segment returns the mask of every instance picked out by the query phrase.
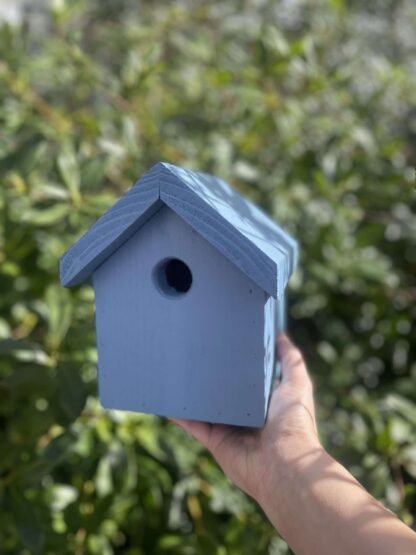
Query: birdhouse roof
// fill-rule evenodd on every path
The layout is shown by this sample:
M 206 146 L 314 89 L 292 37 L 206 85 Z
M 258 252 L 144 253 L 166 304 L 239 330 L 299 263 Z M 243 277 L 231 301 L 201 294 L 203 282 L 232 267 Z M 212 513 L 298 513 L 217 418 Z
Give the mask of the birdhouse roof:
M 276 298 L 280 297 L 296 265 L 298 251 L 296 241 L 258 208 L 221 179 L 204 173 L 191 171 L 166 163 L 158 163 L 152 168 L 111 207 L 62 257 L 60 266 L 61 282 L 64 286 L 78 285 L 88 279 L 97 267 L 107 259 L 164 205 L 168 206 L 266 292 Z

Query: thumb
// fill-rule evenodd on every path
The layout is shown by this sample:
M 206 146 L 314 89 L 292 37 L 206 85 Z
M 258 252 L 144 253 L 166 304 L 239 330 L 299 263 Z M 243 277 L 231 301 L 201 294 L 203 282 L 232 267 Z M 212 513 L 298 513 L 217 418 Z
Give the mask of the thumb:
M 295 346 L 285 333 L 279 333 L 277 337 L 277 346 L 278 356 L 282 365 L 282 383 L 289 383 L 298 387 L 310 387 L 312 386 L 302 354 L 299 349 Z

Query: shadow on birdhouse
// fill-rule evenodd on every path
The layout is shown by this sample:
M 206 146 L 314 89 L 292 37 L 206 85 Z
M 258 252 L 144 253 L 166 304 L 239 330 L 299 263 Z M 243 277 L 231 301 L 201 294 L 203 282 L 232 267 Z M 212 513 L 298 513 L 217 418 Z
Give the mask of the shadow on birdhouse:
M 255 206 L 218 178 L 159 162 L 149 171 L 68 250 L 61 260 L 61 281 L 63 286 L 74 286 L 92 278 L 96 300 L 99 394 L 103 407 L 219 423 L 259 427 L 265 422 L 275 363 L 274 342 L 276 327 L 283 326 L 285 288 L 297 262 L 297 244 L 291 237 Z

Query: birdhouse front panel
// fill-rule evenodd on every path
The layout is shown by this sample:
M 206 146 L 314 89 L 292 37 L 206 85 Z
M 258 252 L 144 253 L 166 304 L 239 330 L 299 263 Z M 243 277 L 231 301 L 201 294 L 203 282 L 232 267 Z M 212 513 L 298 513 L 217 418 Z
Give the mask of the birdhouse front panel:
M 273 357 L 270 326 L 274 319 L 273 304 L 265 292 L 169 208 L 164 206 L 110 258 L 95 271 L 93 280 L 96 297 L 96 317 L 99 363 L 99 393 L 104 407 L 160 414 L 166 416 L 261 427 L 264 422 Z

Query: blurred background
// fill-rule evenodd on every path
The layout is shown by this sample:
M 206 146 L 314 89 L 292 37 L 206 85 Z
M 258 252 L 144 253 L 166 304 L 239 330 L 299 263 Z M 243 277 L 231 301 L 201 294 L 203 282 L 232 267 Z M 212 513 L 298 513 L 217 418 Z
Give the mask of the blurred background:
M 413 0 L 265 0 L 189 1 L 79 0 L 31 1 L 3 0 L 0 4 L 0 547 L 1 554 L 127 554 L 242 555 L 290 553 L 256 506 L 225 479 L 209 455 L 175 426 L 154 416 L 103 411 L 96 398 L 96 362 L 93 291 L 88 285 L 71 291 L 61 289 L 58 280 L 58 257 L 142 174 L 159 159 L 220 175 L 272 215 L 300 241 L 301 263 L 290 287 L 289 330 L 306 355 L 315 384 L 321 437 L 325 446 L 374 494 L 411 526 L 415 526 L 416 500 L 416 177 L 416 6 Z

